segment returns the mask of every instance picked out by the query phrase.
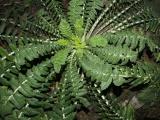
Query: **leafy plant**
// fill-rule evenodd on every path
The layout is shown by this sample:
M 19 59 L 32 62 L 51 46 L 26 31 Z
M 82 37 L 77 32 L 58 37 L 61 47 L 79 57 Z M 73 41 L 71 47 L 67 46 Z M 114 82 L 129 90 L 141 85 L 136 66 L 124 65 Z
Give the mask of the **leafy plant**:
M 157 55 L 159 51 L 159 46 L 156 45 L 153 40 L 141 33 L 136 32 L 134 29 L 141 28 L 142 30 L 155 31 L 159 25 L 159 18 L 153 16 L 151 10 L 145 7 L 145 1 L 141 0 L 118 0 L 108 1 L 108 5 L 104 4 L 101 0 L 70 0 L 67 13 L 64 12 L 62 2 L 57 0 L 41 0 L 41 5 L 43 6 L 34 17 L 30 17 L 22 21 L 11 18 L 0 18 L 0 39 L 6 44 L 6 48 L 0 47 L 0 53 L 1 57 L 0 62 L 1 69 L 0 74 L 0 118 L 6 120 L 26 120 L 30 119 L 37 120 L 73 120 L 76 116 L 76 112 L 79 108 L 81 106 L 95 105 L 102 120 L 113 120 L 117 119 L 122 120 L 134 120 L 134 109 L 129 105 L 123 106 L 117 102 L 115 98 L 110 97 L 103 92 L 115 86 L 128 86 L 135 87 L 142 84 L 149 84 L 155 81 L 160 73 L 160 68 L 158 63 L 149 61 L 144 59 L 143 54 L 144 50 L 146 49 L 154 55 Z M 153 61 L 157 58 L 153 56 Z

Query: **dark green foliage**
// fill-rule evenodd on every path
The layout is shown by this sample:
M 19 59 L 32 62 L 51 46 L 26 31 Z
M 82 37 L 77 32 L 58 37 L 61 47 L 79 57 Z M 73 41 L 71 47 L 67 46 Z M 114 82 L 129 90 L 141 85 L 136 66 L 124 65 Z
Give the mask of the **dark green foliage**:
M 91 102 L 94 105 L 98 108 L 98 113 L 99 111 L 100 116 L 102 116 L 101 120 L 117 120 L 115 119 L 122 120 L 133 120 L 134 118 L 134 113 L 133 115 L 134 111 L 133 108 L 129 105 L 123 107 L 117 104 L 117 100 L 112 98 L 113 97 L 109 97 L 108 99 L 103 95 L 102 95 L 101 91 L 98 87 L 98 85 L 94 83 L 92 87 L 91 85 L 88 89 L 89 89 L 89 93 L 92 99 Z
M 114 86 L 121 87 L 136 87 L 140 85 L 146 85 L 150 86 L 141 93 L 138 97 L 145 101 L 144 96 L 149 92 L 154 92 L 158 95 L 155 99 L 159 98 L 158 89 L 160 83 L 158 78 L 160 73 L 159 56 L 160 47 L 150 38 L 144 35 L 142 31 L 156 31 L 159 27 L 159 18 L 153 15 L 150 9 L 145 7 L 145 0 L 108 0 L 106 5 L 100 0 L 70 0 L 67 13 L 64 12 L 62 2 L 58 0 L 42 0 L 34 3 L 40 3 L 40 7 L 34 16 L 25 16 L 25 20 L 17 19 L 13 15 L 0 18 L 0 38 L 1 42 L 4 47 L 0 47 L 0 105 L 0 119 L 9 120 L 72 120 L 76 119 L 77 110 L 82 107 L 88 107 L 88 105 L 95 105 L 101 120 L 134 120 L 134 111 L 131 105 L 122 105 L 116 98 L 111 98 L 103 92 L 111 90 Z M 149 52 L 152 59 L 146 59 L 144 55 L 145 51 Z M 135 29 L 140 29 L 140 33 L 136 32 Z M 30 4 L 33 2 L 24 0 Z M 13 6 L 14 10 L 17 11 L 15 7 Z M 157 84 L 154 84 L 155 80 Z

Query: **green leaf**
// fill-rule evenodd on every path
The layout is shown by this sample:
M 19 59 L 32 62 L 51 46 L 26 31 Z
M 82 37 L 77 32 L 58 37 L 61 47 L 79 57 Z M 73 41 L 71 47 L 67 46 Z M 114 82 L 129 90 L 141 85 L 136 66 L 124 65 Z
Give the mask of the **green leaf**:
M 30 116 L 34 116 L 39 114 L 40 113 L 36 110 L 31 108 L 24 108 L 24 111 L 25 115 Z
M 129 103 L 127 106 L 121 107 L 120 112 L 120 113 L 124 119 L 125 120 L 134 120 L 135 119 L 134 116 L 134 109 Z
M 8 54 L 6 50 L 1 47 L 0 48 L 0 55 L 3 56 L 7 56 Z
M 68 120 L 74 120 L 75 116 L 76 116 L 76 112 L 73 112 L 68 115 L 67 116 L 65 119 Z
M 7 87 L 0 87 L 0 106 L 1 104 L 0 109 L 0 116 L 4 117 L 5 116 L 11 113 L 14 106 L 10 103 L 6 104 L 8 105 L 5 104 L 7 96 L 9 96 L 8 89 Z
M 86 74 L 89 78 L 90 76 L 92 80 L 96 80 L 96 81 L 101 83 L 102 89 L 104 89 L 110 85 L 112 81 L 111 82 L 112 78 L 110 78 L 112 73 L 112 66 L 109 64 L 103 62 L 105 61 L 103 61 L 96 56 L 92 54 L 91 53 L 86 51 L 85 56 L 80 59 L 80 63 L 82 67 L 82 68 L 86 73 Z
M 67 68 L 66 75 L 65 76 L 68 81 L 71 81 L 72 89 L 73 89 L 72 93 L 72 97 L 73 95 L 76 99 L 80 99 L 78 98 L 84 96 L 87 92 L 85 88 L 84 87 L 85 82 L 83 81 L 83 77 L 82 79 L 78 72 L 78 68 L 73 64 L 69 65 Z M 73 60 L 72 62 L 74 63 Z
M 17 94 L 13 96 L 12 95 L 10 101 L 19 109 L 21 109 L 26 103 L 26 101 L 24 97 L 20 94 Z
M 117 80 L 115 77 L 115 80 L 113 80 L 114 85 L 119 86 L 120 86 L 125 83 L 126 83 L 126 80 L 122 77 L 117 77 Z
M 113 77 L 114 75 L 113 80 L 114 85 L 119 86 L 120 86 L 125 83 L 128 82 L 124 79 L 125 73 L 125 71 L 121 70 L 123 71 L 118 70 L 118 68 L 115 68 L 113 71 Z M 119 69 L 121 69 L 120 67 Z M 128 74 L 127 72 L 126 74 Z M 127 75 L 127 77 L 128 77 L 128 76 Z
M 119 32 L 115 34 L 111 33 L 106 33 L 104 36 L 108 41 L 109 44 L 113 44 L 114 45 L 119 46 L 121 45 L 129 48 L 133 50 L 138 50 L 136 51 L 140 52 L 147 46 L 145 45 L 149 46 L 150 50 L 153 51 L 157 48 L 157 46 L 154 42 L 153 40 L 146 36 L 145 38 L 145 36 L 140 34 L 141 33 L 137 33 L 135 30 L 134 32 L 130 31 L 121 31 L 123 32 Z
M 107 39 L 104 37 L 100 35 L 98 35 L 91 37 L 89 40 L 89 45 L 91 45 L 93 47 L 105 47 L 108 43 Z
M 93 54 L 94 53 L 100 57 L 100 58 L 109 63 L 114 64 L 119 64 L 123 65 L 127 64 L 130 60 L 130 62 L 134 62 L 136 61 L 138 56 L 138 52 L 136 51 L 134 51 L 126 46 L 117 45 L 116 47 L 112 45 L 109 45 L 103 48 L 95 48 L 91 49 L 93 50 Z
M 68 10 L 69 10 L 68 15 L 69 17 L 69 21 L 74 24 L 76 21 L 77 20 L 82 18 L 83 10 L 83 5 L 84 5 L 86 0 L 70 0 Z
M 60 23 L 59 28 L 60 32 L 65 36 L 69 37 L 69 38 L 73 36 L 73 34 L 70 26 L 68 22 L 64 19 L 62 19 Z
M 68 46 L 69 45 L 69 41 L 65 39 L 59 39 L 56 43 L 61 46 Z
M 88 101 L 89 100 L 83 97 L 79 97 L 79 99 L 80 103 L 84 105 L 86 108 L 90 106 L 92 104 Z
M 104 90 L 109 87 L 112 82 L 112 78 L 110 78 L 106 81 L 102 81 L 100 87 L 101 85 L 101 90 Z
M 83 19 L 81 18 L 82 19 L 77 19 L 75 23 L 75 27 L 76 35 L 80 37 L 82 37 L 84 31 L 83 24 Z
M 156 79 L 157 75 L 158 77 L 160 73 L 160 68 L 159 64 L 155 64 L 150 62 L 145 61 L 147 62 L 140 62 L 133 66 L 132 70 L 131 68 L 132 72 L 132 77 L 137 78 L 135 79 L 131 82 L 131 85 L 135 87 L 136 86 L 140 85 L 141 84 L 146 84 L 152 82 L 152 80 Z
M 100 0 L 90 0 L 88 1 L 86 0 L 85 8 L 83 9 L 85 9 L 84 13 L 85 29 L 88 31 L 91 26 L 96 19 L 98 15 L 98 10 L 101 10 L 103 5 L 103 2 Z
M 70 51 L 69 49 L 63 49 L 59 51 L 53 56 L 52 60 L 52 64 L 53 62 L 54 68 L 56 73 L 59 73 L 61 69 L 61 66 L 65 64 L 65 62 L 67 59 L 67 57 Z
M 57 45 L 53 43 L 49 44 L 51 43 L 45 43 L 41 44 L 27 45 L 26 46 L 18 48 L 16 52 L 14 53 L 16 54 L 15 57 L 15 62 L 17 65 L 21 65 L 25 64 L 26 59 L 30 61 L 34 60 L 35 58 L 39 58 L 40 55 L 44 56 L 44 55 L 48 53 L 46 52 L 51 52 L 51 51 L 56 49 L 57 47 Z
M 156 61 L 160 61 L 160 53 L 158 53 Z

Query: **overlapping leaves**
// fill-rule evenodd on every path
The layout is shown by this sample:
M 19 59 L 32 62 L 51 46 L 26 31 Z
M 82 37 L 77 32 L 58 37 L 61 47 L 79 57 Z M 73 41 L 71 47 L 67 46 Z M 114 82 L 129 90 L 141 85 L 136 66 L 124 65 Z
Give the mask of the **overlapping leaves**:
M 88 100 L 93 104 L 89 97 L 91 96 L 95 101 L 99 113 L 102 119 L 113 119 L 134 120 L 132 106 L 127 106 L 123 107 L 120 105 L 110 103 L 103 94 L 102 91 L 114 86 L 123 86 L 123 84 L 134 87 L 143 84 L 152 83 L 157 77 L 160 74 L 159 65 L 150 61 L 143 60 L 144 48 L 155 55 L 158 54 L 159 46 L 154 43 L 149 37 L 145 37 L 140 34 L 131 32 L 126 29 L 132 26 L 145 27 L 149 30 L 156 30 L 159 24 L 159 19 L 151 14 L 150 10 L 145 8 L 143 0 L 113 0 L 107 5 L 103 4 L 102 1 L 94 0 L 70 0 L 67 15 L 62 9 L 62 2 L 55 0 L 41 0 L 43 7 L 34 17 L 23 21 L 13 20 L 13 18 L 3 19 L 0 20 L 0 38 L 7 48 L 1 47 L 0 52 L 1 57 L 0 62 L 1 69 L 0 74 L 0 101 L 1 105 L 0 110 L 0 118 L 5 119 L 42 119 L 71 120 L 75 119 L 77 107 L 81 104 L 85 106 Z M 159 61 L 159 57 L 157 57 L 157 61 Z

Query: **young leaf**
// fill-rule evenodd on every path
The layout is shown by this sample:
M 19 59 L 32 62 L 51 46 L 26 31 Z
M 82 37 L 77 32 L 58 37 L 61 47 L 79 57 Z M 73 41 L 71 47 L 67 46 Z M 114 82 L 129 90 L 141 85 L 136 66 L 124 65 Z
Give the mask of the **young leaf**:
M 84 29 L 83 26 L 83 19 L 81 18 L 79 19 L 77 19 L 75 23 L 75 29 L 77 36 L 82 37 Z
M 73 36 L 73 34 L 70 26 L 68 22 L 64 19 L 62 19 L 60 23 L 59 28 L 60 31 L 64 36 L 69 37 Z
M 107 39 L 104 37 L 100 35 L 95 35 L 97 36 L 93 36 L 93 37 L 89 39 L 89 45 L 91 45 L 93 47 L 105 47 L 108 43 Z
M 52 64 L 53 62 L 54 68 L 56 73 L 59 73 L 62 65 L 64 65 L 66 60 L 67 60 L 67 56 L 68 56 L 70 50 L 66 48 L 67 49 L 63 49 L 59 51 L 54 55 L 52 59 Z

